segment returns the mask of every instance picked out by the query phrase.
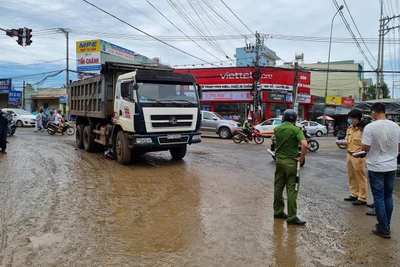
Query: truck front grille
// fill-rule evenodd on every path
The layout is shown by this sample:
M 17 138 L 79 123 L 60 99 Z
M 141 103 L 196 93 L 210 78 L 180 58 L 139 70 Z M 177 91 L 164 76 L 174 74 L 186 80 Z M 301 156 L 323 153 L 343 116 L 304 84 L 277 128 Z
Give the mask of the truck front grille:
M 192 122 L 177 122 L 176 124 L 172 124 L 168 122 L 152 122 L 152 126 L 153 128 L 168 127 L 190 127 L 192 124 Z
M 159 142 L 161 145 L 170 144 L 183 144 L 188 142 L 189 136 L 182 136 L 181 138 L 175 139 L 167 139 L 167 137 L 163 136 L 165 137 L 160 137 L 158 138 Z
M 151 117 L 150 117 L 152 121 L 168 120 L 168 121 L 173 117 L 174 117 L 178 120 L 191 120 L 193 119 L 193 115 L 151 115 Z

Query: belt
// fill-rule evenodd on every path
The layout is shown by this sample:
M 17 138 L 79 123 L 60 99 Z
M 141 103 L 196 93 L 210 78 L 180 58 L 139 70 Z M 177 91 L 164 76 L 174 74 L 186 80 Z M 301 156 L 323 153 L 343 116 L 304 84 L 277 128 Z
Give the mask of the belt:
M 362 158 L 366 157 L 366 155 L 354 156 L 353 155 L 353 153 L 356 153 L 354 152 L 347 151 L 349 155 L 353 156 L 353 157 Z

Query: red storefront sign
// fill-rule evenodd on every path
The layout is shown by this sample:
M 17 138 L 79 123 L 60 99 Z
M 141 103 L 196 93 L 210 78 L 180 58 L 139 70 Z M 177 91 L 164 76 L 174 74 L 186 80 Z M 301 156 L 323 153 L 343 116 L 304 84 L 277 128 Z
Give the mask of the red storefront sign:
M 214 91 L 248 90 L 252 89 L 254 67 L 232 67 L 230 68 L 211 68 L 189 69 L 176 69 L 175 72 L 184 73 L 190 73 L 194 75 L 198 84 L 202 85 L 204 91 L 209 91 L 216 90 Z M 294 71 L 289 69 L 276 68 L 270 67 L 260 67 L 261 74 L 260 85 L 261 89 L 266 90 L 289 91 L 293 91 L 294 75 Z M 299 71 L 298 74 L 298 92 L 310 93 L 310 73 Z
M 352 98 L 348 98 L 342 97 L 341 101 L 341 105 L 344 106 L 350 107 L 354 105 L 354 99 Z
M 241 91 L 237 92 L 229 92 L 220 91 L 216 92 L 203 92 L 203 96 L 202 101 L 222 101 L 226 102 L 233 101 L 237 102 L 238 101 L 243 101 L 247 102 L 252 100 L 252 96 L 251 96 L 250 92 Z

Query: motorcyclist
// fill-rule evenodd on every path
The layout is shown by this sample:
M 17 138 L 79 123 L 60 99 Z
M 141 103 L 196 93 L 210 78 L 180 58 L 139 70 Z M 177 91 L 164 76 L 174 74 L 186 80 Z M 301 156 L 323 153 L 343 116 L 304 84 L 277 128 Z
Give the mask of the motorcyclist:
M 243 127 L 243 131 L 247 136 L 246 142 L 248 142 L 248 137 L 249 139 L 252 134 L 253 126 L 251 123 L 252 123 L 252 118 L 248 118 L 243 124 L 242 129 Z

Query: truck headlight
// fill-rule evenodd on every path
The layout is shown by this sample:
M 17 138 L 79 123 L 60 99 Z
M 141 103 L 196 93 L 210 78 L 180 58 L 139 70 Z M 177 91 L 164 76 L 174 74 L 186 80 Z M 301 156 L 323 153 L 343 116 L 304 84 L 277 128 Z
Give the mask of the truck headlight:
M 144 144 L 153 143 L 152 139 L 150 138 L 136 138 L 135 141 L 135 143 L 140 144 Z
M 201 135 L 194 135 L 192 138 L 193 141 L 196 141 L 201 140 Z

